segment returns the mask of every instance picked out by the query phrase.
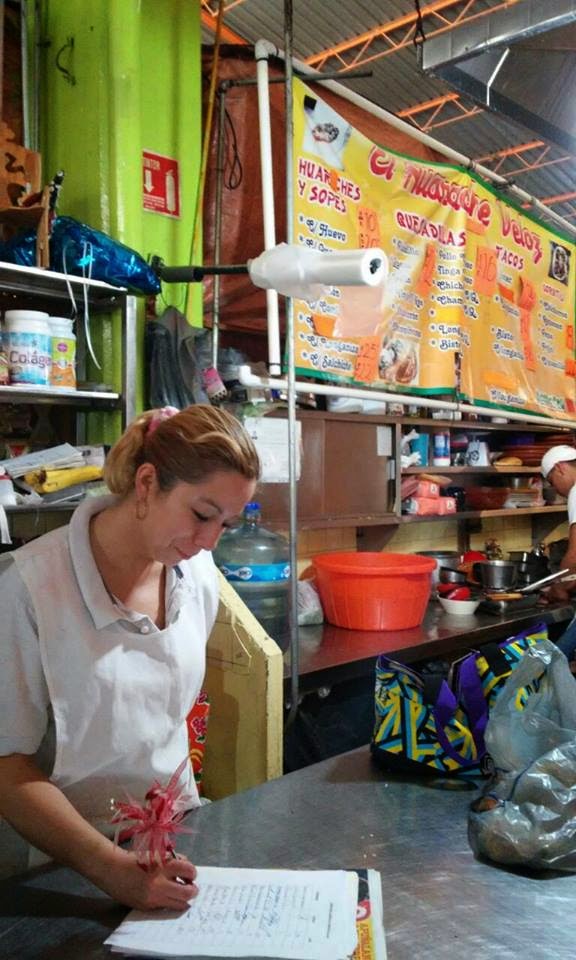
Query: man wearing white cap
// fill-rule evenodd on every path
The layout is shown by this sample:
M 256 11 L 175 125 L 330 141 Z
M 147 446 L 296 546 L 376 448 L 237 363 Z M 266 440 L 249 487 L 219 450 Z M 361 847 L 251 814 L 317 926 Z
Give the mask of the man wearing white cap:
M 559 567 L 576 570 L 576 448 L 568 445 L 558 445 L 549 449 L 544 455 L 541 462 L 541 473 L 560 495 L 567 497 L 567 505 L 569 529 L 568 547 Z M 576 617 L 558 641 L 558 645 L 572 662 L 576 654 Z M 565 585 L 553 584 L 547 592 L 548 599 L 556 601 L 565 601 L 570 599 L 570 592 Z

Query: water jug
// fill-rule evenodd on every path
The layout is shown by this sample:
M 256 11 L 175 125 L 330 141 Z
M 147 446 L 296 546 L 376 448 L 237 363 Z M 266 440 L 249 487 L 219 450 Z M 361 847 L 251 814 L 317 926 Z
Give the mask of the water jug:
M 213 553 L 216 564 L 266 631 L 284 651 L 289 642 L 289 589 L 290 569 L 289 546 L 285 538 L 262 527 L 260 504 L 252 502 L 245 507 L 242 524 L 224 533 Z

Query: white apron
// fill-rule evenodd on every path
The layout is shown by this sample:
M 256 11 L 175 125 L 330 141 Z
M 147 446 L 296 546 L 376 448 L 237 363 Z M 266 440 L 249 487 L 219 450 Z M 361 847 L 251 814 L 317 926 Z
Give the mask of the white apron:
M 141 799 L 156 779 L 165 783 L 188 753 L 186 718 L 200 691 L 205 669 L 205 645 L 216 615 L 218 599 L 217 574 L 210 554 L 204 552 L 167 573 L 167 627 L 160 631 L 149 618 L 118 607 L 108 595 L 89 550 L 88 519 L 106 504 L 93 500 L 80 505 L 69 526 L 29 544 L 12 554 L 16 566 L 32 597 L 37 618 L 40 651 L 54 717 L 55 733 L 55 760 L 50 777 L 83 816 L 98 828 L 106 831 L 112 813 L 112 800 Z M 195 806 L 199 801 L 190 763 L 181 781 Z

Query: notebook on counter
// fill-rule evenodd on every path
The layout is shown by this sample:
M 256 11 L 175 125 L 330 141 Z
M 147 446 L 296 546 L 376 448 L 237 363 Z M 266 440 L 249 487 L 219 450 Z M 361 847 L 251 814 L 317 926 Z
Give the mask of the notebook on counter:
M 264 957 L 284 960 L 386 960 L 380 877 L 375 870 L 304 871 L 224 868 L 199 866 L 197 881 L 200 892 L 185 912 L 158 911 L 148 912 L 132 911 L 105 943 L 115 952 L 129 956 L 152 957 Z

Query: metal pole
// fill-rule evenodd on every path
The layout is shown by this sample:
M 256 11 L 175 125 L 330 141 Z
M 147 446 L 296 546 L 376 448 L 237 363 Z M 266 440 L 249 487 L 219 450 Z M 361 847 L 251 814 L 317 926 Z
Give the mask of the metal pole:
M 222 83 L 218 91 L 218 118 L 217 157 L 214 229 L 214 262 L 216 266 L 220 265 L 221 247 L 222 212 L 222 201 L 224 166 L 224 133 L 226 88 Z M 220 320 L 220 275 L 216 274 L 214 278 L 213 291 L 212 326 L 212 365 L 214 369 L 218 369 L 219 326 Z
M 368 78 L 374 76 L 372 71 L 367 70 L 365 71 L 342 71 L 326 72 L 316 77 L 310 77 L 305 74 L 300 75 L 298 71 L 294 71 L 294 75 L 310 81 L 321 83 L 332 79 L 337 80 L 342 77 L 347 80 L 354 79 Z M 258 82 L 256 78 L 240 78 L 223 81 L 231 87 L 253 86 Z M 286 82 L 286 76 L 280 77 L 268 77 L 268 84 L 277 84 Z
M 294 722 L 298 708 L 299 690 L 299 652 L 297 588 L 298 579 L 297 562 L 297 504 L 296 471 L 296 401 L 295 376 L 294 307 L 292 298 L 285 298 L 286 321 L 287 387 L 289 446 L 289 530 L 291 575 L 290 584 L 290 655 L 291 677 L 291 701 L 285 729 Z M 293 90 L 292 55 L 293 11 L 292 0 L 284 0 L 284 28 L 286 56 L 285 63 L 285 97 L 286 209 L 286 239 L 289 244 L 293 242 L 294 191 L 293 184 Z
M 257 76 L 258 114 L 260 145 L 264 238 L 264 246 L 266 250 L 273 248 L 276 244 L 272 150 L 271 137 L 271 124 L 268 79 L 268 57 L 272 46 L 265 41 L 258 41 L 255 47 Z M 281 363 L 279 321 L 279 298 L 276 290 L 269 288 L 266 292 L 267 314 L 268 358 L 269 373 L 276 375 L 281 374 Z
M 22 0 L 20 10 L 20 32 L 21 68 L 22 96 L 23 132 L 23 143 L 26 148 L 31 149 L 37 149 L 37 146 L 33 146 L 33 139 L 31 133 L 29 98 L 30 91 L 29 87 L 30 83 L 29 68 L 28 41 L 28 13 L 26 0 Z M 4 16 L 4 3 L 1 3 L 1 12 L 3 18 Z

